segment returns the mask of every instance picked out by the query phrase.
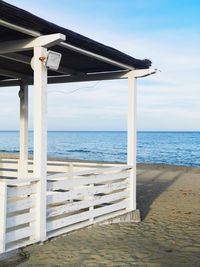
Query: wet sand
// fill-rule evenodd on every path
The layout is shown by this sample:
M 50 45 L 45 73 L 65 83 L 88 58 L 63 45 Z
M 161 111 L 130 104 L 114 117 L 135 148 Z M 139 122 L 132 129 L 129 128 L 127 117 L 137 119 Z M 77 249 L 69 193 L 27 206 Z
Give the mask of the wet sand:
M 56 267 L 83 267 L 102 267 L 106 266 L 111 267 L 142 266 L 155 267 L 159 266 L 174 267 L 193 267 L 200 266 L 200 168 L 151 165 L 138 165 L 137 186 L 137 205 L 141 212 L 142 219 L 142 223 L 130 223 L 107 225 L 100 225 L 76 231 L 70 234 L 47 241 L 44 245 L 33 245 L 26 248 L 18 256 L 11 258 L 9 262 L 0 262 L 0 266 L 18 266 L 22 267 L 31 266 L 38 267 L 43 266 Z

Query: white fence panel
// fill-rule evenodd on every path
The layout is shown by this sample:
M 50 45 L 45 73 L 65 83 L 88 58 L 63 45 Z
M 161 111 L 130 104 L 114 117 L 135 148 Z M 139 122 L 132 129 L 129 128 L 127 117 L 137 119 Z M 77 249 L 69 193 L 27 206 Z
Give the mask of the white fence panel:
M 54 236 L 62 232 L 67 232 L 84 226 L 81 225 L 89 225 L 104 219 L 106 215 L 110 215 L 118 213 L 122 214 L 128 209 L 129 201 L 129 193 L 130 173 L 131 167 L 129 166 L 109 167 L 105 167 L 100 169 L 93 169 L 88 171 L 74 172 L 73 175 L 70 173 L 62 173 L 49 176 L 48 184 L 47 203 L 47 228 L 48 236 Z
M 92 199 L 79 201 L 75 202 L 72 202 L 54 207 L 48 209 L 47 216 L 47 218 L 54 216 L 62 215 L 63 214 L 69 212 L 73 212 L 79 210 L 85 209 L 90 207 L 93 206 L 99 205 L 105 203 L 113 202 L 124 198 L 127 198 L 127 191 L 121 191 L 123 192 L 119 192 L 107 195 L 101 196 L 96 196 Z
M 31 235 L 32 237 L 33 231 L 32 227 L 28 226 L 30 227 L 24 227 L 20 229 L 19 229 L 6 233 L 6 241 L 7 243 L 17 241 L 25 238 L 29 238 Z
M 47 237 L 54 236 L 78 229 L 112 217 L 126 213 L 129 207 L 130 188 L 130 174 L 131 166 L 110 164 L 77 162 L 49 161 L 47 163 L 48 178 L 47 191 Z M 36 210 L 37 188 L 38 179 L 29 178 L 33 176 L 33 161 L 29 159 L 29 171 L 27 179 L 13 179 L 18 177 L 18 169 L 19 161 L 15 159 L 0 159 L 0 175 L 4 178 L 0 183 L 0 253 L 25 246 L 25 245 L 34 243 L 41 240 L 36 240 L 37 232 L 36 223 L 38 219 Z
M 115 183 L 102 185 L 98 186 L 91 187 L 87 186 L 82 188 L 73 190 L 66 192 L 53 192 L 52 194 L 48 195 L 47 196 L 47 204 L 53 204 L 62 202 L 67 201 L 79 199 L 85 197 L 89 197 L 98 194 L 108 194 L 116 190 L 126 189 L 129 183 L 127 182 L 129 181 L 122 181 L 124 182 L 119 182 Z
M 25 244 L 30 244 L 35 242 L 35 231 L 34 225 L 36 218 L 36 213 L 34 208 L 36 199 L 36 184 L 38 180 L 32 179 L 21 180 L 8 180 L 0 181 L 0 198 L 4 198 L 4 203 L 2 200 L 0 203 L 1 212 L 0 215 L 1 216 L 0 221 L 0 253 L 8 251 L 21 247 Z

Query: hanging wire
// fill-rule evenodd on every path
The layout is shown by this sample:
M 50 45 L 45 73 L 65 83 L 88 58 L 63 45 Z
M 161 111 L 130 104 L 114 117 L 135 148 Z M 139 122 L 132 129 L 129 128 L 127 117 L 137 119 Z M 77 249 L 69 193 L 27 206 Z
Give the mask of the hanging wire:
M 93 88 L 97 86 L 101 81 L 99 81 L 94 84 L 95 85 L 84 87 L 80 87 L 75 89 L 68 92 L 60 90 L 55 90 L 47 92 L 49 93 L 55 93 L 68 94 L 72 94 L 82 89 L 84 89 Z

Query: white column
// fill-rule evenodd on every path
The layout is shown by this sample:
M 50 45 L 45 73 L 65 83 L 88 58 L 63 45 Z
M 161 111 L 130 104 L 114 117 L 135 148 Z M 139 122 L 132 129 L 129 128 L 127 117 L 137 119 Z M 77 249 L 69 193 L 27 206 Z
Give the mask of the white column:
M 20 100 L 20 150 L 19 161 L 18 174 L 18 178 L 23 179 L 28 178 L 28 85 L 26 85 L 22 83 L 20 86 L 19 96 Z
M 136 80 L 137 79 L 133 76 L 129 76 L 128 81 L 128 115 L 127 144 L 127 164 L 133 166 L 133 168 L 130 172 L 130 203 L 129 207 L 131 211 L 136 209 L 136 130 L 137 132 L 136 125 L 136 121 L 137 101 Z
M 47 49 L 42 47 L 35 47 L 34 50 L 34 177 L 39 179 L 36 201 L 36 213 L 36 238 L 38 241 L 42 241 L 46 240 L 46 204 L 47 174 L 46 170 L 47 160 L 47 70 L 43 63 L 43 59 L 47 56 Z

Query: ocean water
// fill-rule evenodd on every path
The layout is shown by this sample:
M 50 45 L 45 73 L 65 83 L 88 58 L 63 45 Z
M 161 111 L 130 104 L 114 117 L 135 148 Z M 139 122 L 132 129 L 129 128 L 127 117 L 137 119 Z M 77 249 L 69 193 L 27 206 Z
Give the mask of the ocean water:
M 60 131 L 50 131 L 48 134 L 48 157 L 57 157 L 65 159 L 74 159 L 99 161 L 122 162 L 126 162 L 127 155 L 126 151 L 127 147 L 126 141 L 127 137 L 127 132 L 116 132 L 118 131 L 108 132 L 104 131 L 100 132 L 70 131 L 66 132 Z M 138 132 L 137 137 L 137 163 L 163 164 L 167 164 L 187 166 L 200 166 L 200 132 Z M 15 131 L 0 131 L 0 153 L 4 152 L 7 153 L 19 153 L 19 132 Z M 29 132 L 29 153 L 33 154 L 33 133 Z

